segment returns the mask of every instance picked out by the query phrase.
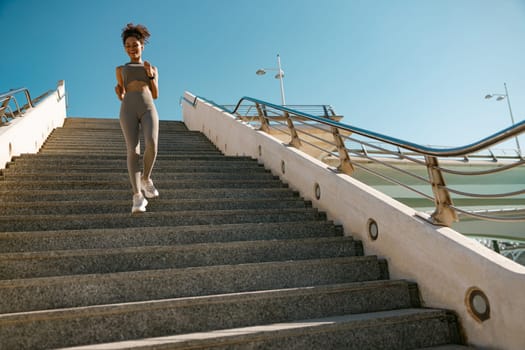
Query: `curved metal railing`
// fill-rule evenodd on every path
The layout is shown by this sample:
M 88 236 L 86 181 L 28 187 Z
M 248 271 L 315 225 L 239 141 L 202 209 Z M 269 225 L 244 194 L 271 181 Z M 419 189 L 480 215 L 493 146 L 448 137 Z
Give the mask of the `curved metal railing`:
M 12 89 L 7 92 L 0 94 L 0 110 L 1 124 L 7 123 L 11 120 L 15 118 L 23 115 L 23 111 L 34 106 L 32 101 L 29 90 L 26 88 L 19 88 L 17 89 Z M 24 93 L 26 100 L 26 104 L 21 106 L 16 98 L 16 94 Z M 14 108 L 12 107 L 14 104 Z
M 61 96 L 59 90 L 49 90 L 37 97 L 32 99 L 28 88 L 22 87 L 23 88 L 11 89 L 4 93 L 0 93 L 0 125 L 8 125 L 11 120 L 23 116 L 26 111 L 32 108 L 47 96 L 56 91 L 58 100 L 66 96 Z M 22 105 L 17 99 L 17 95 L 24 94 L 25 98 L 25 103 Z M 59 85 L 63 85 L 63 81 L 59 81 Z
M 474 183 L 473 177 L 480 178 L 503 173 L 509 174 L 525 163 L 521 155 L 513 156 L 505 155 L 498 157 L 492 149 L 495 145 L 521 134 L 525 131 L 525 120 L 478 141 L 461 147 L 443 148 L 425 146 L 342 123 L 337 120 L 318 116 L 285 106 L 277 105 L 250 97 L 242 97 L 232 110 L 201 97 L 196 97 L 193 102 L 184 98 L 185 102 L 195 105 L 199 99 L 206 101 L 263 131 L 267 132 L 310 154 L 315 154 L 317 158 L 337 167 L 339 171 L 353 176 L 366 173 L 373 176 L 375 181 L 396 185 L 434 203 L 435 210 L 431 215 L 431 221 L 435 224 L 449 226 L 463 216 L 492 221 L 507 222 L 525 222 L 525 216 L 521 215 L 525 208 L 525 189 L 521 188 L 503 192 L 494 193 L 472 192 L 462 191 L 446 184 L 449 179 L 461 183 L 461 178 L 469 177 L 466 183 Z M 506 200 L 506 207 L 495 210 L 472 209 L 473 204 L 483 200 L 487 200 L 492 205 L 500 205 L 502 200 Z M 475 169 L 477 164 L 483 164 L 483 169 Z M 476 164 L 472 162 L 473 158 L 479 160 Z M 452 194 L 455 200 L 459 205 L 453 203 Z M 514 207 L 509 210 L 508 202 Z M 515 186 L 510 182 L 507 187 Z

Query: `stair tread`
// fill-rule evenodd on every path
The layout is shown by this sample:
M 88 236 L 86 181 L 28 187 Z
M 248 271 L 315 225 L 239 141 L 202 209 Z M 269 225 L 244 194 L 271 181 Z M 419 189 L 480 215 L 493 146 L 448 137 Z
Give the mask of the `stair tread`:
M 0 289 L 5 288 L 26 287 L 53 284 L 59 285 L 67 283 L 78 282 L 87 283 L 91 281 L 95 281 L 100 282 L 106 280 L 126 280 L 136 278 L 149 278 L 152 276 L 163 276 L 172 275 L 183 272 L 189 272 L 196 273 L 199 271 L 206 271 L 215 270 L 220 271 L 225 269 L 236 270 L 241 270 L 247 268 L 275 266 L 310 266 L 321 265 L 332 266 L 342 264 L 352 264 L 358 262 L 364 262 L 368 261 L 372 262 L 377 261 L 377 256 L 348 256 L 346 257 L 336 257 L 302 260 L 270 261 L 222 265 L 198 266 L 148 270 L 130 271 L 116 272 L 100 274 L 84 274 L 53 276 L 16 279 L 0 280 Z M 386 283 L 399 283 L 394 280 L 380 280 Z M 366 281 L 362 281 L 362 283 L 374 283 L 373 279 Z
M 158 199 L 149 202 L 148 209 L 150 212 L 158 210 L 178 212 L 180 211 L 203 210 L 225 210 L 250 209 L 305 208 L 309 207 L 306 203 L 295 198 L 270 198 L 261 200 L 246 198 L 238 198 L 222 199 L 216 198 L 195 200 L 189 199 Z M 96 201 L 92 201 L 74 202 L 70 201 L 40 202 L 29 202 L 7 203 L 3 209 L 2 216 L 8 216 L 44 215 L 48 214 L 57 215 L 112 213 L 129 213 L 130 205 L 130 200 L 117 200 L 104 199 Z
M 60 214 L 58 215 L 49 214 L 43 215 L 34 215 L 30 217 L 25 217 L 24 221 L 39 221 L 49 219 L 57 221 L 67 221 L 80 220 L 94 218 L 111 220 L 117 217 L 124 218 L 134 218 L 138 221 L 141 219 L 145 219 L 154 217 L 173 216 L 173 211 L 161 211 L 153 212 L 149 211 L 144 213 L 133 215 L 129 213 L 113 213 L 79 214 L 69 215 L 66 217 Z M 185 210 L 177 212 L 177 216 L 202 216 L 205 214 L 211 216 L 221 216 L 245 214 L 260 214 L 299 213 L 317 213 L 317 209 L 311 208 L 285 208 L 271 209 L 245 209 L 223 210 Z M 0 222 L 5 221 L 9 221 L 14 219 L 18 219 L 18 215 L 8 215 L 6 216 L 0 215 Z
M 313 319 L 300 320 L 292 322 L 287 322 L 217 330 L 205 332 L 198 332 L 176 335 L 100 344 L 65 348 L 71 350 L 111 350 L 156 347 L 171 345 L 181 347 L 203 348 L 215 345 L 232 345 L 238 343 L 270 337 L 277 337 L 281 338 L 300 335 L 310 331 L 319 333 L 326 329 L 344 327 L 375 327 L 380 321 L 391 322 L 401 322 L 405 319 L 410 318 L 418 320 L 435 316 L 442 312 L 431 309 L 416 309 L 408 308 L 399 310 L 372 312 L 370 313 L 343 315 Z M 458 350 L 464 348 L 460 346 Z
M 65 275 L 104 273 L 189 267 L 273 261 L 304 260 L 332 257 L 353 256 L 361 254 L 361 246 L 353 240 L 345 237 L 327 237 L 321 238 L 288 239 L 208 243 L 194 243 L 177 245 L 84 249 L 5 253 L 0 254 L 0 274 L 3 279 L 45 277 Z
M 0 326 L 5 323 L 26 322 L 32 322 L 50 318 L 55 319 L 70 319 L 80 317 L 101 316 L 119 314 L 144 310 L 156 309 L 161 310 L 171 307 L 186 307 L 192 305 L 205 305 L 211 303 L 213 304 L 223 302 L 230 303 L 234 303 L 253 300 L 268 300 L 276 296 L 283 297 L 288 296 L 299 297 L 307 295 L 313 295 L 360 290 L 367 290 L 372 288 L 373 283 L 370 282 L 366 283 L 345 283 L 317 286 L 313 286 L 244 292 L 219 294 L 215 295 L 195 296 L 169 299 L 151 300 L 115 304 L 83 306 L 81 307 L 34 311 L 4 314 L 0 314 Z M 415 312 L 428 312 L 433 309 L 415 309 Z M 391 284 L 407 283 L 405 281 L 390 281 Z M 433 310 L 436 312 L 446 312 L 442 310 Z M 394 313 L 401 310 L 393 310 Z
M 361 283 L 361 287 L 379 288 L 384 294 L 392 288 L 405 288 L 412 289 L 411 283 L 404 281 L 385 280 L 377 259 L 360 257 L 332 258 L 248 263 L 224 265 L 219 265 L 110 273 L 32 278 L 0 281 L 0 309 L 3 313 L 26 312 L 33 310 L 40 310 L 120 303 L 156 299 L 166 299 L 219 294 L 318 286 L 342 283 Z M 30 296 L 38 292 L 39 296 L 38 301 Z
M 79 238 L 89 236 L 96 238 L 107 235 L 113 235 L 131 233 L 138 234 L 143 233 L 146 229 L 150 235 L 160 234 L 177 233 L 197 234 L 212 231 L 232 230 L 242 228 L 246 226 L 253 230 L 267 227 L 272 230 L 276 230 L 288 226 L 293 228 L 303 225 L 318 225 L 324 228 L 327 226 L 333 226 L 333 223 L 326 221 L 319 221 L 306 223 L 302 221 L 297 222 L 275 223 L 249 223 L 233 224 L 211 225 L 165 226 L 150 227 L 106 228 L 88 228 L 81 230 L 56 230 L 32 231 L 0 232 L 0 239 L 4 240 L 11 239 L 24 238 L 28 239 L 32 237 L 36 239 L 41 238 L 46 239 L 56 237 Z
M 205 225 L 171 226 L 112 228 L 65 230 L 6 232 L 0 232 L 0 252 L 46 251 L 53 250 L 84 249 L 141 246 L 167 244 L 178 244 L 256 240 L 265 240 L 289 238 L 309 237 L 342 236 L 342 228 L 328 221 L 293 221 L 276 223 L 252 223 Z
M 224 242 L 214 242 L 194 243 L 178 245 L 168 246 L 163 245 L 159 246 L 147 246 L 114 248 L 82 249 L 50 251 L 27 252 L 5 253 L 0 253 L 0 261 L 4 261 L 16 259 L 39 259 L 69 257 L 85 257 L 99 255 L 115 255 L 145 253 L 158 253 L 174 251 L 181 251 L 195 249 L 204 249 L 208 250 L 215 249 L 219 249 L 222 247 L 244 247 L 246 248 L 256 246 L 273 246 L 285 244 L 293 244 L 299 246 L 310 244 L 316 244 L 318 245 L 345 242 L 353 242 L 353 239 L 349 237 L 320 237 L 316 238 L 289 239 L 273 240 L 246 241 Z

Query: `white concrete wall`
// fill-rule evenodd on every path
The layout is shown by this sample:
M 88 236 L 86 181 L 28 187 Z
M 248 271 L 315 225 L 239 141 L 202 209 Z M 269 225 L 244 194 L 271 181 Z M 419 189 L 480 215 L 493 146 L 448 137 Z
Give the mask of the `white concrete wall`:
M 33 108 L 26 111 L 23 117 L 14 118 L 9 125 L 0 127 L 0 169 L 3 169 L 8 162 L 14 157 L 24 153 L 37 153 L 51 132 L 57 127 L 62 126 L 66 117 L 66 109 L 65 86 L 64 81 L 59 81 L 57 85 L 57 89 L 42 100 Z
M 525 311 L 525 268 L 507 259 L 449 228 L 434 226 L 423 219 L 412 209 L 346 175 L 335 173 L 325 164 L 292 147 L 287 147 L 275 138 L 237 120 L 233 116 L 199 99 L 195 107 L 183 101 L 183 113 L 184 121 L 189 129 L 203 132 L 213 143 L 227 155 L 243 155 L 255 158 L 292 188 L 300 192 L 305 199 L 312 201 L 314 206 L 327 213 L 328 217 L 344 227 L 345 233 L 363 241 L 366 254 L 378 255 L 387 259 L 391 278 L 412 280 L 418 283 L 424 306 L 450 309 L 457 313 L 469 344 L 486 349 L 525 349 L 524 317 Z M 481 323 L 468 313 L 465 301 L 467 291 L 472 287 L 476 287 L 482 290 L 490 300 L 491 318 Z M 373 242 L 368 233 L 368 221 L 371 217 L 379 224 L 379 238 Z M 321 196 L 318 201 L 315 196 L 315 183 L 320 185 Z M 187 92 L 184 97 L 193 102 L 195 96 Z M 282 161 L 286 172 L 282 173 Z

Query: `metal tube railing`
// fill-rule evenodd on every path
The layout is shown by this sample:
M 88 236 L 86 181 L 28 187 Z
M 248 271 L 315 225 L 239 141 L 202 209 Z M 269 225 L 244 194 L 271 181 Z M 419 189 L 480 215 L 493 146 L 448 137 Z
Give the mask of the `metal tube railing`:
M 282 106 L 277 105 L 249 97 L 244 97 L 239 100 L 233 112 L 227 109 L 214 103 L 213 104 L 234 115 L 241 104 L 245 101 L 250 101 L 254 103 L 258 103 L 272 108 L 293 114 L 327 125 L 332 126 L 369 138 L 407 149 L 422 154 L 442 157 L 459 156 L 474 153 L 478 151 L 517 135 L 525 131 L 525 120 L 487 137 L 477 142 L 465 146 L 452 148 L 433 148 L 413 143 L 357 127 L 344 124 L 339 122 L 298 111 Z
M 9 103 L 13 102 L 15 106 L 14 109 L 7 106 L 4 107 L 9 107 L 12 117 L 21 116 L 24 110 L 28 108 L 32 108 L 33 105 L 29 90 L 26 88 L 18 88 L 16 89 L 12 89 L 4 93 L 0 94 L 0 101 L 5 101 L 7 98 Z M 21 107 L 16 98 L 16 94 L 20 93 L 24 93 L 27 101 L 26 104 Z
M 319 116 L 285 106 L 277 105 L 250 97 L 242 97 L 232 110 L 200 97 L 196 97 L 194 101 L 183 98 L 185 102 L 195 106 L 199 98 L 231 114 L 239 116 L 238 110 L 253 111 L 253 105 L 258 113 L 254 116 L 265 132 L 273 129 L 291 137 L 290 143 L 299 148 L 309 145 L 333 156 L 338 155 L 340 161 L 339 170 L 353 176 L 354 166 L 390 182 L 403 187 L 427 199 L 434 200 L 435 210 L 431 217 L 434 224 L 449 226 L 458 219 L 458 213 L 468 215 L 469 211 L 458 208 L 452 202 L 451 193 L 473 198 L 501 198 L 523 194 L 525 190 L 519 190 L 503 193 L 479 194 L 462 191 L 447 186 L 444 174 L 450 174 L 456 176 L 487 175 L 506 171 L 524 164 L 524 159 L 507 157 L 506 161 L 517 160 L 513 163 L 501 165 L 496 163 L 493 169 L 477 171 L 462 171 L 442 166 L 438 158 L 450 163 L 459 157 L 463 163 L 480 151 L 487 150 L 491 157 L 491 161 L 498 160 L 490 148 L 496 144 L 516 136 L 525 131 L 525 120 L 476 142 L 461 147 L 443 148 L 424 146 L 339 122 L 333 119 Z M 400 176 L 405 176 L 425 182 L 432 189 L 433 197 L 387 174 L 371 168 L 366 162 L 383 166 L 392 171 L 397 171 Z M 470 212 L 471 216 L 481 219 L 495 221 L 525 221 L 522 217 L 511 218 L 507 215 L 503 218 L 492 215 L 485 215 L 478 212 Z M 427 178 L 402 168 L 402 164 L 411 164 L 427 174 Z M 300 124 L 319 130 L 327 139 L 308 131 L 301 131 Z M 346 145 L 349 141 L 361 146 L 361 150 L 351 149 Z M 325 146 L 330 145 L 331 149 L 323 149 L 315 140 L 322 142 Z M 395 148 L 395 151 L 388 149 L 382 145 Z M 372 144 L 379 141 L 380 145 Z M 282 127 L 275 127 L 276 123 Z M 310 137 L 308 141 L 304 136 Z M 347 154 L 352 154 L 352 158 Z M 523 204 L 525 208 L 525 198 Z

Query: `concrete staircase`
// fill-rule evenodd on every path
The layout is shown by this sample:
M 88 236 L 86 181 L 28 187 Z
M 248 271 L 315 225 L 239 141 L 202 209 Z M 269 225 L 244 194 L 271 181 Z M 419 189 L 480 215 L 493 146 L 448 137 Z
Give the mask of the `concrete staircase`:
M 161 122 L 158 158 L 153 177 L 161 195 L 151 202 L 145 215 L 130 215 L 131 194 L 126 167 L 124 142 L 117 120 L 68 118 L 64 127 L 54 131 L 38 155 L 22 155 L 11 162 L 0 178 L 0 349 L 45 349 L 77 346 L 86 349 L 411 349 L 431 347 L 453 349 L 462 348 L 458 322 L 452 312 L 421 308 L 416 283 L 389 279 L 385 261 L 373 256 L 364 256 L 361 243 L 343 235 L 342 230 L 253 160 L 245 157 L 225 157 L 200 133 L 188 131 L 182 122 Z

